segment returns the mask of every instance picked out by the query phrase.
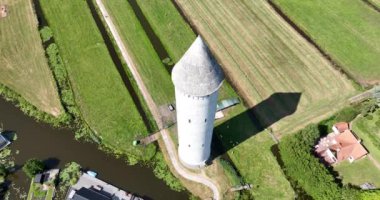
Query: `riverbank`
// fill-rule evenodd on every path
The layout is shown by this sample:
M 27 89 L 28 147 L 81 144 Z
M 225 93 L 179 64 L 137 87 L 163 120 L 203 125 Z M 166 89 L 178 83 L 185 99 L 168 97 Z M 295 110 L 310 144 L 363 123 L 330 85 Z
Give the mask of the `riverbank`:
M 48 168 L 61 168 L 67 163 L 74 161 L 78 163 L 85 169 L 89 169 L 97 171 L 100 178 L 128 191 L 134 192 L 140 196 L 144 196 L 153 199 L 186 199 L 188 195 L 184 192 L 176 192 L 172 190 L 162 181 L 155 177 L 150 167 L 139 165 L 129 166 L 123 158 L 115 158 L 113 154 L 108 154 L 103 151 L 99 150 L 96 144 L 80 141 L 76 141 L 73 136 L 73 131 L 69 129 L 60 129 L 54 128 L 47 124 L 38 122 L 31 118 L 25 115 L 17 108 L 9 102 L 7 102 L 0 98 L 0 110 L 2 114 L 0 117 L 0 121 L 6 129 L 17 133 L 17 140 L 10 145 L 10 149 L 14 152 L 14 158 L 17 171 L 10 179 L 14 184 L 14 186 L 22 191 L 27 191 L 29 186 L 29 181 L 20 168 L 27 159 L 36 158 L 44 161 Z M 11 191 L 12 195 L 16 195 L 17 190 L 13 189 Z M 13 199 L 18 199 L 18 196 L 13 196 Z M 145 189 L 149 186 L 149 190 Z

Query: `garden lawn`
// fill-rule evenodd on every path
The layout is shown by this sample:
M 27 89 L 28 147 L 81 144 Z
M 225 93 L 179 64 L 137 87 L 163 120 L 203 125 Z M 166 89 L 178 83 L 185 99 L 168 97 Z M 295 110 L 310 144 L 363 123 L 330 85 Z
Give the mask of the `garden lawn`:
M 378 109 L 375 113 L 371 114 L 370 114 L 366 117 L 359 116 L 352 124 L 352 128 L 356 135 L 361 139 L 363 144 L 367 149 L 372 157 L 380 163 L 380 109 Z
M 380 169 L 376 168 L 376 167 L 368 157 L 364 158 L 353 162 L 354 163 L 350 163 L 347 161 L 343 161 L 345 162 L 341 163 L 334 167 L 334 170 L 338 171 L 339 174 L 343 181 L 343 184 L 348 184 L 350 183 L 354 185 L 359 186 L 362 184 L 367 183 L 371 183 L 378 187 L 380 186 Z
M 379 56 L 380 52 L 380 13 L 360 0 L 337 0 L 331 1 L 327 0 L 313 1 L 283 0 L 274 0 L 275 3 L 303 30 L 328 54 L 338 63 L 342 66 L 344 70 L 350 74 L 358 81 L 363 84 L 380 82 L 380 72 L 379 68 L 380 58 Z M 379 0 L 373 0 L 373 2 L 378 5 Z
M 8 11 L 8 16 L 0 20 L 0 61 L 1 65 L 0 70 L 0 83 L 5 85 L 19 94 L 29 102 L 35 106 L 40 110 L 55 116 L 60 115 L 63 111 L 57 90 L 56 83 L 47 63 L 38 30 L 38 21 L 31 0 L 0 0 L 0 5 L 7 5 Z
M 266 0 L 257 0 L 253 1 L 245 0 L 239 2 L 226 0 L 219 1 L 213 0 L 175 0 L 186 16 L 197 29 L 206 41 L 222 66 L 226 75 L 250 108 L 253 108 L 264 127 L 271 127 L 278 136 L 295 131 L 312 122 L 318 122 L 344 106 L 347 98 L 355 94 L 355 90 L 350 80 L 339 72 L 308 42 L 300 35 L 283 19 L 277 14 Z
M 110 148 L 116 153 L 123 153 L 129 155 L 129 159 L 138 158 L 149 159 L 152 155 L 152 151 L 154 147 L 150 146 L 145 149 L 145 153 L 138 149 L 132 146 L 132 142 L 137 135 L 147 135 L 147 129 L 143 122 L 141 117 L 111 58 L 98 29 L 92 17 L 86 1 L 69 0 L 64 2 L 57 0 L 41 0 L 41 5 L 46 18 L 54 33 L 55 39 L 58 45 L 74 91 L 76 101 L 85 120 L 93 130 L 102 140 L 102 144 Z

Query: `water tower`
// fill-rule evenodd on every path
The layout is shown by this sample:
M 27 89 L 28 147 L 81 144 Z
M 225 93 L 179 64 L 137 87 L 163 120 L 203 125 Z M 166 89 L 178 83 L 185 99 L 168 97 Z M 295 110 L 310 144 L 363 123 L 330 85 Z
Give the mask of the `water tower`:
M 174 67 L 172 73 L 172 78 L 175 88 L 177 116 L 178 136 L 179 145 L 178 149 L 179 157 L 182 163 L 188 167 L 196 168 L 204 166 L 210 156 L 212 135 L 216 110 L 216 106 L 218 97 L 218 89 L 221 87 L 224 76 L 221 68 L 200 36 L 199 35 L 190 47 L 180 60 Z

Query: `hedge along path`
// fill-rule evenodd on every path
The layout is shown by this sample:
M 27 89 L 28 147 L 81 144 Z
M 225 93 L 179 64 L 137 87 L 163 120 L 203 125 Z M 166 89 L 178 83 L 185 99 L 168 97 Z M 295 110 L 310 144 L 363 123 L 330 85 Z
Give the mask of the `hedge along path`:
M 280 92 L 291 93 L 300 93 L 301 97 L 295 113 L 275 123 L 272 127 L 277 133 L 292 132 L 296 129 L 302 128 L 305 124 L 318 121 L 335 111 L 345 104 L 345 99 L 355 93 L 352 83 L 343 75 L 338 72 L 321 54 L 278 15 L 265 0 L 249 1 L 245 0 L 238 2 L 224 0 L 216 1 L 176 0 L 178 5 L 207 42 L 233 84 L 245 100 L 249 107 L 253 107 L 273 94 Z M 276 120 L 272 113 L 286 112 L 288 105 L 293 104 L 292 99 L 280 98 L 272 101 L 272 106 L 265 110 L 261 110 L 256 112 L 260 119 L 265 124 Z
M 132 142 L 137 135 L 146 135 L 148 131 L 132 98 L 114 64 L 96 24 L 92 17 L 86 1 L 69 0 L 64 2 L 57 0 L 40 0 L 41 6 L 49 24 L 54 33 L 55 40 L 58 46 L 72 85 L 76 101 L 84 119 L 102 140 L 102 144 L 111 149 L 117 154 L 127 154 L 129 161 L 134 163 L 139 159 L 148 160 L 154 153 L 155 146 L 148 146 L 143 150 L 133 147 Z
M 8 9 L 8 16 L 4 18 L 0 19 L 0 82 L 25 98 L 29 102 L 41 110 L 54 116 L 60 115 L 63 111 L 52 72 L 51 72 L 47 63 L 38 30 L 38 23 L 31 0 L 0 0 L 0 5 L 7 5 Z

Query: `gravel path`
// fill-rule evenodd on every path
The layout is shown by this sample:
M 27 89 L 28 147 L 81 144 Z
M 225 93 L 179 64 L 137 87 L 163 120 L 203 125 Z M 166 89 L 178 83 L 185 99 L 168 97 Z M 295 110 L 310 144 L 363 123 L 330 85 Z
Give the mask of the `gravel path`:
M 103 18 L 107 24 L 120 51 L 124 60 L 127 64 L 138 86 L 158 126 L 161 130 L 161 135 L 164 142 L 172 164 L 179 175 L 188 180 L 200 183 L 208 187 L 212 190 L 214 195 L 212 199 L 219 200 L 220 198 L 220 193 L 218 189 L 217 184 L 211 179 L 201 174 L 197 174 L 190 172 L 183 167 L 179 162 L 176 155 L 176 149 L 169 135 L 169 133 L 166 129 L 162 129 L 163 127 L 160 114 L 157 106 L 154 102 L 143 81 L 137 70 L 136 66 L 128 52 L 128 51 L 123 42 L 113 23 L 111 18 L 108 13 L 102 1 L 103 0 L 96 0 L 96 3 L 99 8 Z

